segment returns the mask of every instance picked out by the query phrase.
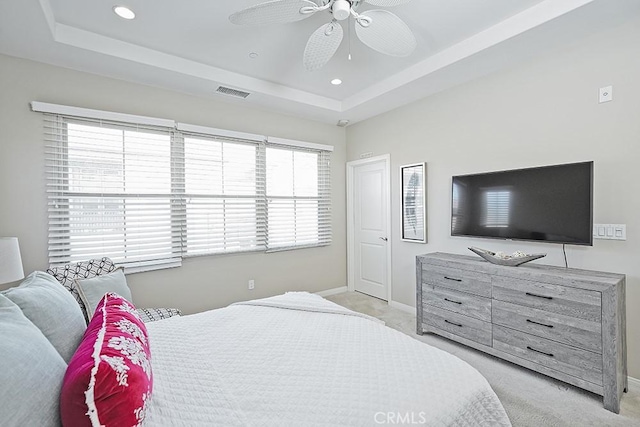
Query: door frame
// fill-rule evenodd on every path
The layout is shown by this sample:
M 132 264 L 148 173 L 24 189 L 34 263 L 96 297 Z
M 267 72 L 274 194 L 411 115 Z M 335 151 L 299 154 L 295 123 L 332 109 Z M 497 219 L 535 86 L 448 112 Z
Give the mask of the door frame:
M 392 240 L 391 215 L 391 176 L 390 153 L 378 156 L 352 161 L 346 163 L 347 199 L 347 273 L 348 271 L 347 283 L 348 291 L 355 292 L 354 239 L 355 241 L 354 218 L 354 169 L 362 165 L 384 161 L 387 178 L 383 184 L 387 191 L 387 243 L 386 247 L 387 267 L 387 303 L 391 305 L 392 299 L 392 279 L 391 244 Z

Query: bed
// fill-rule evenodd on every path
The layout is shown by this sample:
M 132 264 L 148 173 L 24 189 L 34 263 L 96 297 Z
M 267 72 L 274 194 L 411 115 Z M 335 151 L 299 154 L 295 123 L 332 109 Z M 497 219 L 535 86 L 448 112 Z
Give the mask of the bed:
M 176 316 L 146 323 L 143 314 L 125 297 L 111 289 L 96 304 L 87 298 L 88 286 L 102 286 L 106 282 L 117 288 L 125 276 L 115 271 L 100 279 L 76 280 L 91 318 L 88 324 L 76 298 L 50 274 L 34 271 L 17 287 L 0 292 L 0 359 L 12 368 L 0 370 L 0 418 L 3 426 L 37 425 L 42 427 L 79 426 L 358 426 L 381 425 L 476 426 L 510 426 L 510 422 L 498 398 L 480 373 L 458 358 L 385 326 L 380 320 L 347 309 L 313 294 L 298 292 L 234 304 L 228 307 L 182 317 Z
M 510 422 L 499 400 L 483 376 L 471 366 L 454 356 L 387 327 L 377 319 L 351 311 L 313 294 L 296 292 L 270 298 L 234 304 L 225 308 L 182 317 L 174 317 L 147 325 L 151 350 L 154 383 L 153 396 L 146 409 L 145 426 L 363 426 L 385 424 L 414 424 L 434 426 L 509 426 Z

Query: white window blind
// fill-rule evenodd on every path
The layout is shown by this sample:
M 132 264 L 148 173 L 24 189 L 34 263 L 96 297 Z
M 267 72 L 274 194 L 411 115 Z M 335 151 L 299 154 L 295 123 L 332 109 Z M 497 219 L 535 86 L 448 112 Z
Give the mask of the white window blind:
M 265 245 L 264 171 L 264 157 L 258 141 L 245 141 L 209 136 L 183 133 L 182 138 L 184 149 L 184 196 L 186 204 L 186 239 L 185 255 L 190 256 L 196 255 L 264 250 Z
M 331 243 L 330 161 L 329 152 L 325 151 L 296 148 L 268 144 L 266 148 L 266 185 L 267 207 L 267 250 L 280 250 L 301 247 L 327 245 Z
M 107 256 L 131 272 L 179 266 L 183 257 L 227 253 L 282 250 L 331 244 L 330 147 L 304 143 L 300 146 L 290 146 L 286 140 L 270 144 L 261 136 L 223 131 L 220 135 L 199 133 L 210 128 L 179 131 L 160 122 L 134 124 L 96 118 L 83 118 L 45 111 L 46 166 L 49 220 L 49 258 L 51 266 Z
M 171 133 L 169 129 L 149 126 L 139 126 L 95 120 L 80 120 L 48 114 L 45 118 L 48 207 L 49 215 L 49 261 L 54 265 L 106 256 L 131 270 L 180 265 L 180 211 L 173 208 L 177 202 L 172 194 L 172 155 Z

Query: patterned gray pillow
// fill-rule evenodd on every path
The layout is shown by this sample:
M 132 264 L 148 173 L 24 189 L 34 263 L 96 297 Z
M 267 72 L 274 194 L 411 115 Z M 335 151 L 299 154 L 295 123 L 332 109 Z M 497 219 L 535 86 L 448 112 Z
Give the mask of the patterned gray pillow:
M 90 320 L 87 309 L 80 295 L 79 289 L 76 284 L 76 279 L 86 279 L 113 272 L 117 268 L 110 258 L 104 257 L 100 259 L 93 259 L 83 262 L 56 267 L 51 267 L 46 271 L 53 276 L 69 291 L 79 304 L 87 324 Z M 181 316 L 181 310 L 174 308 L 147 308 L 143 309 L 137 309 L 144 322 L 151 322 L 175 316 Z
M 68 289 L 80 306 L 86 323 L 90 320 L 84 303 L 81 298 L 77 287 L 75 283 L 75 279 L 83 279 L 92 278 L 102 274 L 106 274 L 114 271 L 116 267 L 109 257 L 104 257 L 100 259 L 93 259 L 86 261 L 73 264 L 69 264 L 59 267 L 50 267 L 47 272 L 55 277 L 63 286 Z
M 141 318 L 143 322 L 147 323 L 151 322 L 165 319 L 176 316 L 181 316 L 181 310 L 174 308 L 144 308 L 140 309 L 136 309 Z
M 60 425 L 59 408 L 60 391 L 67 366 L 61 356 L 43 334 L 22 312 L 20 308 L 3 295 L 0 296 L 0 358 L 2 365 L 0 372 L 0 424 L 8 426 L 38 426 L 47 427 Z

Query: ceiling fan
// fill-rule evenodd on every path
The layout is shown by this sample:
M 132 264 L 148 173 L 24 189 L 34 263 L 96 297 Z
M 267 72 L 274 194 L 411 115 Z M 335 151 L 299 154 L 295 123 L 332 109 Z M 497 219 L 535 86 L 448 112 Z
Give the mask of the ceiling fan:
M 407 25 L 396 15 L 386 10 L 381 9 L 367 10 L 361 13 L 356 12 L 363 3 L 383 7 L 391 7 L 407 3 L 411 0 L 272 0 L 245 9 L 232 14 L 229 18 L 232 23 L 239 25 L 254 25 L 287 23 L 303 20 L 317 13 L 326 11 L 331 14 L 331 21 L 318 28 L 309 38 L 303 56 L 303 62 L 306 69 L 312 71 L 322 68 L 334 55 L 342 42 L 344 31 L 339 22 L 353 17 L 356 35 L 366 45 L 372 49 L 384 54 L 397 57 L 409 56 L 417 46 L 416 38 Z

